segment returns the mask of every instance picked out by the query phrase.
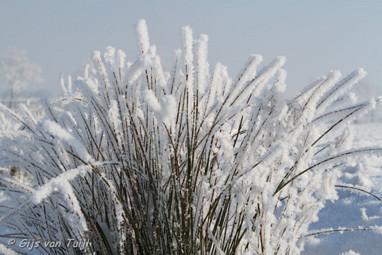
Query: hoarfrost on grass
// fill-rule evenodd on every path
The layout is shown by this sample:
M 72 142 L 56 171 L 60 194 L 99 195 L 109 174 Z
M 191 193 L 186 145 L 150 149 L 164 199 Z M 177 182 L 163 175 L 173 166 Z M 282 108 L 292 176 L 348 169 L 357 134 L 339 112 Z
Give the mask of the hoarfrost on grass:
M 382 151 L 379 147 L 352 148 L 351 143 L 352 135 L 345 129 L 350 120 L 373 105 L 372 101 L 355 104 L 343 96 L 365 73 L 361 68 L 342 79 L 336 70 L 321 78 L 290 100 L 284 101 L 281 95 L 286 85 L 285 57 L 278 57 L 268 65 L 262 65 L 263 58 L 259 55 L 252 55 L 234 80 L 229 77 L 225 66 L 219 63 L 210 69 L 207 59 L 208 36 L 204 35 L 195 40 L 190 27 L 182 28 L 182 48 L 176 51 L 172 70 L 168 73 L 164 72 L 155 46 L 151 45 L 145 21 L 139 20 L 136 26 L 140 54 L 134 62 L 127 62 L 124 51 L 107 46 L 105 54 L 96 50 L 82 77 L 61 82 L 66 96 L 44 104 L 42 116 L 36 117 L 25 108 L 16 113 L 1 106 L 2 111 L 20 123 L 21 129 L 1 135 L 2 149 L 0 156 L 7 159 L 7 167 L 11 164 L 31 174 L 35 180 L 32 185 L 17 184 L 5 178 L 0 179 L 7 197 L 22 194 L 21 198 L 12 208 L 0 207 L 3 216 L 0 225 L 13 226 L 17 235 L 28 235 L 30 228 L 37 230 L 38 238 L 63 240 L 67 236 L 80 240 L 90 240 L 92 245 L 85 253 L 129 253 L 152 254 L 160 251 L 166 254 L 180 253 L 221 254 L 300 254 L 306 243 L 313 243 L 309 226 L 318 220 L 318 214 L 328 201 L 335 201 L 338 197 L 336 186 L 351 159 Z M 75 252 L 67 247 L 62 250 L 49 250 L 40 252 Z M 372 220 L 367 214 L 365 210 L 363 219 Z M 24 217 L 32 211 L 34 216 Z

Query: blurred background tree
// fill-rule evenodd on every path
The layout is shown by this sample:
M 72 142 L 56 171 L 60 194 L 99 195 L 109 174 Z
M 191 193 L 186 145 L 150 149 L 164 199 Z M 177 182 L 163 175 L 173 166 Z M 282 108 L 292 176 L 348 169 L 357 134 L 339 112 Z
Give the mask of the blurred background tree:
M 31 82 L 42 82 L 41 73 L 41 67 L 36 64 L 29 61 L 26 51 L 13 50 L 6 56 L 0 56 L 0 77 L 2 81 L 7 85 L 10 90 L 10 98 L 8 103 L 8 107 L 12 108 L 13 103 L 15 94 L 19 92 L 23 89 L 27 87 Z

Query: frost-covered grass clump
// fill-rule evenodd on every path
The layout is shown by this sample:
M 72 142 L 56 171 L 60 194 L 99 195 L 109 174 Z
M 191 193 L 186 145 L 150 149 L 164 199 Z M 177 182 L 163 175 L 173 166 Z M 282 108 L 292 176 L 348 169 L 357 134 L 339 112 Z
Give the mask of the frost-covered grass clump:
M 139 57 L 133 62 L 127 62 L 123 51 L 108 47 L 104 53 L 96 52 L 82 77 L 63 83 L 65 97 L 43 105 L 43 113 L 39 118 L 27 111 L 14 112 L 2 106 L 2 110 L 23 125 L 18 131 L 1 134 L 1 165 L 16 166 L 33 175 L 33 183 L 23 184 L 3 175 L 1 183 L 10 200 L 0 200 L 0 224 L 3 231 L 0 235 L 0 247 L 6 248 L 7 238 L 61 241 L 72 239 L 91 243 L 83 249 L 69 246 L 35 248 L 46 254 L 77 254 L 97 252 L 104 254 L 298 254 L 303 250 L 309 225 L 318 219 L 317 214 L 325 205 L 325 201 L 338 199 L 335 189 L 348 158 L 379 151 L 379 148 L 351 148 L 352 136 L 347 127 L 355 116 L 373 106 L 373 102 L 355 103 L 347 100 L 346 92 L 366 74 L 360 69 L 343 78 L 339 72 L 334 71 L 319 79 L 290 101 L 284 101 L 281 96 L 285 88 L 286 73 L 282 68 L 286 58 L 280 56 L 267 65 L 262 65 L 262 56 L 252 55 L 234 80 L 228 76 L 226 67 L 219 63 L 210 68 L 207 59 L 207 35 L 194 39 L 190 27 L 182 28 L 182 49 L 176 51 L 173 66 L 170 72 L 164 72 L 154 46 L 150 44 L 145 22 L 140 20 L 136 26 L 140 50 Z

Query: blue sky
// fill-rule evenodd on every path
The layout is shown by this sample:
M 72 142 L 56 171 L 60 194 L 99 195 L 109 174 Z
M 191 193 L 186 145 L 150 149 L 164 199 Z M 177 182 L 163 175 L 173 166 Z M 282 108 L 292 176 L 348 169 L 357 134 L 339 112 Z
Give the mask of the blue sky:
M 110 1 L 93 0 L 69 1 L 36 0 L 32 1 L 10 0 L 1 0 L 0 5 L 0 55 L 6 54 L 8 49 L 14 47 L 26 50 L 30 59 L 41 66 L 44 82 L 40 84 L 32 84 L 28 90 L 33 91 L 41 90 L 45 93 L 57 94 L 61 91 L 58 82 L 60 74 L 71 74 L 82 69 L 94 50 L 102 50 L 109 45 L 125 50 L 129 59 L 133 60 L 138 55 L 133 25 L 139 19 L 147 19 L 151 40 L 156 45 L 164 63 L 170 65 L 173 55 L 173 50 L 180 46 L 179 28 L 187 24 L 193 28 L 194 36 L 203 33 L 209 34 L 209 56 L 210 64 L 221 62 L 228 66 L 229 73 L 234 77 L 250 55 L 254 53 L 263 55 L 265 64 L 280 55 L 287 56 L 287 62 L 285 67 L 288 72 L 288 84 L 287 95 L 292 95 L 318 77 L 334 69 L 339 70 L 346 74 L 359 67 L 365 68 L 368 72 L 368 81 L 382 88 L 382 1 L 329 0 L 313 1 L 187 1 L 124 1 L 120 0 Z M 0 91 L 3 91 L 4 84 L 0 83 Z

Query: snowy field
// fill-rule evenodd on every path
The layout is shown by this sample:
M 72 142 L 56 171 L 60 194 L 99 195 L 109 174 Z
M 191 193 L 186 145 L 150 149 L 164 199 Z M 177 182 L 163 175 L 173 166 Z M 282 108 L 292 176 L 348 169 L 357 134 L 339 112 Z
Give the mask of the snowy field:
M 382 225 L 382 206 L 381 201 L 371 196 L 357 192 L 351 192 L 348 190 L 341 190 L 339 193 L 339 200 L 334 203 L 328 202 L 326 206 L 319 214 L 319 221 L 311 225 L 311 230 L 350 229 L 358 229 L 358 231 L 353 231 L 333 232 L 329 234 L 321 234 L 310 238 L 305 248 L 304 255 L 320 255 L 324 254 L 329 255 L 340 254 L 353 255 L 357 254 L 370 255 L 377 255 L 381 254 L 382 246 L 381 235 L 372 231 L 364 231 L 369 227 Z M 344 183 L 363 187 L 378 197 L 382 197 L 382 159 L 374 156 L 369 156 L 366 158 L 360 159 L 351 164 L 355 166 L 349 169 L 345 174 L 343 178 Z M 354 147 L 371 146 L 382 146 L 382 123 L 372 123 L 370 124 L 359 124 L 354 126 L 354 132 L 356 136 L 354 143 Z

